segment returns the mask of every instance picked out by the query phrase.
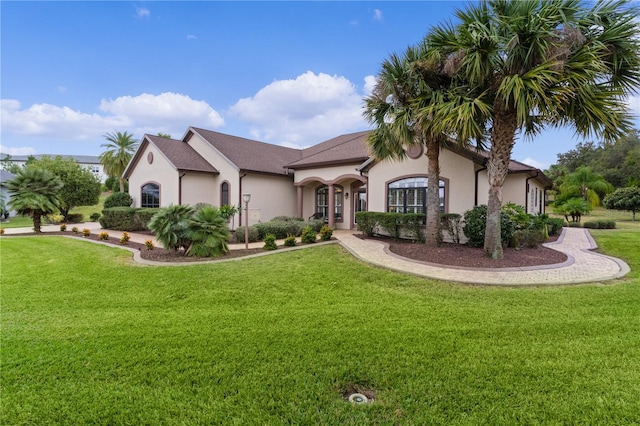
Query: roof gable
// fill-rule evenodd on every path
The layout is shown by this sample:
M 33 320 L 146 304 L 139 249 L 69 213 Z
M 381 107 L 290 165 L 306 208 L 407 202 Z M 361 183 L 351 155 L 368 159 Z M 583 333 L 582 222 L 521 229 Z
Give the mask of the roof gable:
M 344 164 L 347 163 L 359 163 L 369 158 L 370 154 L 366 141 L 369 131 L 363 131 L 339 136 L 305 149 L 302 152 L 302 159 L 289 164 L 287 167 L 294 169 L 310 168 L 311 167 Z
M 128 179 L 134 168 L 148 145 L 154 146 L 169 162 L 177 171 L 186 171 L 218 174 L 218 170 L 209 163 L 187 143 L 179 140 L 165 138 L 157 136 L 148 135 L 144 135 L 142 142 L 125 170 L 124 177 Z
M 183 139 L 187 142 L 191 137 L 190 133 L 194 133 L 200 136 L 227 158 L 241 170 L 262 173 L 285 175 L 287 174 L 286 165 L 301 158 L 301 151 L 299 150 L 220 133 L 208 130 L 191 127 Z

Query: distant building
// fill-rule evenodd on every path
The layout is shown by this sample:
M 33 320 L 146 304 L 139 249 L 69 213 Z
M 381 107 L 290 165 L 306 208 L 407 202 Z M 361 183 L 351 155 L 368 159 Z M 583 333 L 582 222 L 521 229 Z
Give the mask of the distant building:
M 28 161 L 29 157 L 34 157 L 36 160 L 46 156 L 54 158 L 59 156 L 65 159 L 71 158 L 77 162 L 83 167 L 91 171 L 103 184 L 108 176 L 104 171 L 104 167 L 100 162 L 98 156 L 78 155 L 69 155 L 47 154 L 40 154 L 36 155 L 11 155 L 10 158 L 12 162 L 19 166 L 23 166 Z M 0 154 L 0 159 L 3 159 L 8 155 L 4 154 Z

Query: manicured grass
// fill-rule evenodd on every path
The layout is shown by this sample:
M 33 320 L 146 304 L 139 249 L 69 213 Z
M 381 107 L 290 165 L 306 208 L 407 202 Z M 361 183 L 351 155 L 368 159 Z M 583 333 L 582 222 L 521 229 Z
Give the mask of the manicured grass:
M 2 424 L 506 424 L 632 424 L 640 422 L 640 332 L 640 252 L 638 232 L 623 230 L 594 232 L 605 251 L 623 256 L 635 272 L 612 284 L 530 288 L 500 288 L 460 285 L 417 278 L 363 265 L 335 244 L 230 263 L 177 267 L 142 267 L 131 264 L 129 252 L 61 237 L 0 238 L 2 297 Z M 342 391 L 359 388 L 376 391 L 376 402 L 367 406 L 353 406 L 343 401 Z
M 100 195 L 98 204 L 91 206 L 80 206 L 72 209 L 70 213 L 79 214 L 77 213 L 83 214 L 85 221 L 90 221 L 90 216 L 94 213 L 102 213 L 104 202 L 107 197 L 112 194 L 110 192 L 105 192 Z
M 0 228 L 11 228 L 26 227 L 33 228 L 33 221 L 31 217 L 25 216 L 14 216 L 8 219 L 10 220 L 6 222 L 0 222 Z

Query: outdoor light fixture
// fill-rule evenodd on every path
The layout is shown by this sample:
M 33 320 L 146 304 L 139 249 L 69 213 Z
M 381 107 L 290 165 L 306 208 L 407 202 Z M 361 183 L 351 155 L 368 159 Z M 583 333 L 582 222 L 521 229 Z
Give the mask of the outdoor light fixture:
M 251 194 L 249 193 L 244 193 L 242 196 L 243 200 L 245 204 L 245 249 L 248 249 L 249 229 L 248 224 L 248 205 L 251 198 Z
M 348 199 L 349 195 L 349 194 L 347 191 L 345 194 L 345 199 Z

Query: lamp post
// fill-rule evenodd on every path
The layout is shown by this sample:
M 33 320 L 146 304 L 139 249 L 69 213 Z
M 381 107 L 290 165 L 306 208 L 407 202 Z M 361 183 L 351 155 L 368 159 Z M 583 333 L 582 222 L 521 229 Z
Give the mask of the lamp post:
M 248 223 L 248 205 L 251 198 L 251 194 L 249 193 L 244 193 L 242 196 L 243 200 L 245 204 L 245 249 L 248 249 L 249 230 Z

